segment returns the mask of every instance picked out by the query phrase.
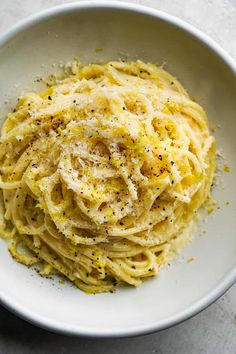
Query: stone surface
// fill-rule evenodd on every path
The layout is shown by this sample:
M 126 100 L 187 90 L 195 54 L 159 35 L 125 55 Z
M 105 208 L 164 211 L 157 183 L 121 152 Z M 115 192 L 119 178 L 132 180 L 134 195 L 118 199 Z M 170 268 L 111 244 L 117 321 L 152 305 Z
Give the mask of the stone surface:
M 179 325 L 161 332 L 141 337 L 125 339 L 110 339 L 94 340 L 68 337 L 51 333 L 35 327 L 16 317 L 0 306 L 0 353 L 21 353 L 25 354 L 50 353 L 64 353 L 101 354 L 157 354 L 197 354 L 201 353 L 214 354 L 236 354 L 236 284 L 225 295 L 207 309 L 193 318 Z M 129 0 L 132 2 L 154 7 L 177 16 L 196 26 L 214 39 L 236 59 L 236 0 Z M 73 1 L 47 0 L 0 0 L 0 33 L 7 29 L 21 19 L 33 13 L 52 6 Z

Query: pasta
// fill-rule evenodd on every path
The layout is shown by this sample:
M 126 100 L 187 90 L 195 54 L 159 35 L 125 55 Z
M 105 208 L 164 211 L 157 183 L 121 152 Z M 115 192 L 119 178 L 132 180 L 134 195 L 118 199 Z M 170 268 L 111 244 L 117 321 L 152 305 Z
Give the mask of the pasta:
M 0 232 L 8 242 L 11 255 L 19 262 L 28 265 L 40 265 L 42 274 L 61 273 L 85 292 L 92 293 L 111 291 L 119 284 L 126 283 L 135 286 L 140 285 L 143 279 L 155 275 L 186 243 L 191 237 L 196 223 L 197 212 L 207 199 L 213 179 L 215 164 L 215 142 L 209 131 L 207 117 L 201 106 L 191 100 L 185 90 L 175 78 L 162 68 L 139 60 L 135 62 L 110 62 L 104 65 L 92 64 L 84 66 L 74 64 L 71 74 L 39 93 L 30 93 L 19 99 L 17 108 L 9 114 L 3 125 L 0 141 L 0 190 L 1 194 L 0 213 Z

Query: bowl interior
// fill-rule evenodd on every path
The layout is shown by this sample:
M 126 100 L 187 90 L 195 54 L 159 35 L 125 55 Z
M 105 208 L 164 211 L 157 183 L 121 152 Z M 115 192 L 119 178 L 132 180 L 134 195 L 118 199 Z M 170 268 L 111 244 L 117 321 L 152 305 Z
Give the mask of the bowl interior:
M 139 289 L 127 288 L 119 289 L 115 294 L 87 295 L 69 284 L 62 285 L 56 280 L 41 279 L 34 271 L 13 261 L 8 253 L 4 242 L 0 240 L 0 296 L 3 301 L 32 321 L 57 330 L 86 335 L 129 335 L 162 328 L 188 316 L 199 309 L 229 285 L 229 276 L 236 264 L 236 223 L 235 212 L 236 208 L 235 187 L 236 174 L 235 161 L 236 141 L 235 137 L 236 125 L 235 75 L 222 59 L 216 55 L 212 49 L 179 27 L 163 19 L 151 15 L 151 11 L 133 11 L 127 8 L 97 7 L 90 8 L 74 5 L 47 16 L 24 27 L 0 47 L 0 111 L 2 120 L 6 112 L 13 108 L 19 94 L 30 89 L 38 89 L 40 84 L 33 82 L 36 78 L 57 71 L 55 64 L 64 63 L 78 57 L 82 62 L 107 61 L 113 59 L 138 59 L 166 65 L 166 69 L 178 78 L 193 98 L 205 108 L 212 126 L 221 125 L 216 130 L 217 143 L 231 168 L 230 173 L 223 173 L 223 180 L 215 188 L 214 195 L 220 206 L 209 218 L 204 227 L 207 233 L 202 236 L 198 233 L 181 256 L 182 262 L 174 262 L 157 277 L 144 283 Z M 190 257 L 196 257 L 192 263 L 185 262 Z M 95 50 L 102 47 L 102 51 Z

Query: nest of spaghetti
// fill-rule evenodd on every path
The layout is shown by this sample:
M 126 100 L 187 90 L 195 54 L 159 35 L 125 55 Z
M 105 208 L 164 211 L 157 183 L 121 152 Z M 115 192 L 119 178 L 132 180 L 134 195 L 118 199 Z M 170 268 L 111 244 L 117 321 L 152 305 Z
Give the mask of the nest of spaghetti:
M 27 265 L 39 264 L 42 274 L 59 273 L 72 281 L 82 290 L 89 293 L 112 291 L 118 284 L 125 283 L 135 286 L 141 285 L 143 279 L 157 274 L 192 236 L 199 208 L 203 205 L 209 194 L 215 167 L 215 142 L 209 131 L 207 117 L 200 105 L 190 99 L 186 91 L 174 77 L 158 66 L 137 61 L 133 62 L 110 62 L 104 65 L 91 64 L 84 66 L 73 64 L 71 73 L 62 79 L 58 79 L 44 91 L 37 93 L 32 92 L 19 99 L 16 109 L 8 115 L 2 128 L 0 156 L 0 184 L 1 194 L 0 231 L 7 241 L 11 255 L 18 261 Z

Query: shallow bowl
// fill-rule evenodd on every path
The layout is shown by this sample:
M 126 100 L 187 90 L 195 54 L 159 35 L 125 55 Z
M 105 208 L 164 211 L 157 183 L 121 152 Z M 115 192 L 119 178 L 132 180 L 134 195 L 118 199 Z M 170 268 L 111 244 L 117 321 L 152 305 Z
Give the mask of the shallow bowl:
M 223 173 L 222 180 L 215 188 L 214 195 L 219 203 L 219 208 L 209 218 L 202 233 L 198 233 L 182 254 L 181 261 L 175 261 L 157 277 L 146 282 L 138 288 L 125 287 L 112 294 L 87 295 L 70 284 L 62 285 L 58 281 L 40 278 L 33 270 L 19 264 L 12 260 L 3 241 L 0 242 L 0 299 L 3 305 L 30 322 L 51 330 L 68 334 L 88 336 L 128 336 L 142 334 L 163 329 L 191 317 L 213 302 L 231 286 L 236 279 L 236 167 L 235 163 L 236 145 L 235 133 L 236 129 L 236 102 L 235 98 L 236 86 L 236 67 L 234 62 L 221 48 L 205 35 L 184 22 L 165 13 L 136 5 L 113 2 L 96 1 L 76 3 L 57 7 L 33 16 L 18 24 L 0 38 L 0 98 L 1 116 L 3 120 L 7 111 L 13 108 L 19 94 L 30 89 L 38 89 L 35 79 L 58 70 L 58 64 L 67 62 L 75 57 L 84 62 L 102 62 L 114 59 L 139 59 L 165 65 L 166 69 L 178 78 L 194 99 L 204 107 L 209 117 L 210 124 L 215 126 L 218 146 L 231 169 L 229 173 Z M 186 260 L 194 256 L 194 261 L 189 264 Z

